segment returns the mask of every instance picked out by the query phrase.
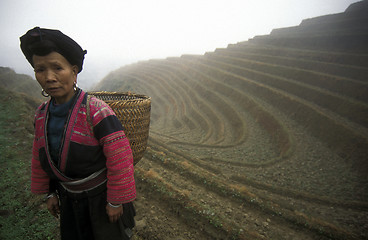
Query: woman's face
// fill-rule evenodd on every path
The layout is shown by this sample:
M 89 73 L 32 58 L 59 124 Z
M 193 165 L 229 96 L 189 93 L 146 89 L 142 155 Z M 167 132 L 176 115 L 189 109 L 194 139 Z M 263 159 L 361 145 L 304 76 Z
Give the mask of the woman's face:
M 57 104 L 61 104 L 66 102 L 72 98 L 74 94 L 74 84 L 77 80 L 78 67 L 76 65 L 72 65 L 60 54 L 56 52 L 52 52 L 45 56 L 41 56 L 33 55 L 33 62 L 34 66 L 35 76 L 38 82 L 41 86 L 50 96 L 54 98 Z

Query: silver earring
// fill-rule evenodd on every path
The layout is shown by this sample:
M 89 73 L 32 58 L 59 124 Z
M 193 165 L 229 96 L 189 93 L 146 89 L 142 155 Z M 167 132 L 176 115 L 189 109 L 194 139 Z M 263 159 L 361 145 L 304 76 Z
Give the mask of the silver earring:
M 74 91 L 77 91 L 78 85 L 75 81 L 74 86 Z
M 44 89 L 43 88 L 41 92 L 42 96 L 47 97 L 49 97 L 49 94 L 46 93 Z

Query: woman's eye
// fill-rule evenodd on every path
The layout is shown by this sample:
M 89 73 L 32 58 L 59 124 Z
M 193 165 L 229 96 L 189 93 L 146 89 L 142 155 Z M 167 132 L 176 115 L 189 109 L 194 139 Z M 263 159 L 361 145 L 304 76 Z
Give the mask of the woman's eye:
M 41 68 L 36 68 L 38 69 L 34 69 L 35 73 L 39 73 L 43 71 L 43 69 Z

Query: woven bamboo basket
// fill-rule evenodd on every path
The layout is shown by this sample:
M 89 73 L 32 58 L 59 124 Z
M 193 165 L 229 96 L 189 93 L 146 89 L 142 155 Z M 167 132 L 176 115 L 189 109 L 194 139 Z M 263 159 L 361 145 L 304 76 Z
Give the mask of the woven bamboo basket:
M 110 92 L 100 91 L 102 92 L 88 92 L 89 95 L 92 95 L 102 100 L 108 104 L 112 109 L 115 113 L 122 124 L 124 128 L 124 132 L 129 140 L 131 148 L 133 153 L 134 165 L 138 163 L 143 156 L 146 149 L 149 133 L 150 118 L 151 102 L 151 98 L 147 96 L 132 93 Z

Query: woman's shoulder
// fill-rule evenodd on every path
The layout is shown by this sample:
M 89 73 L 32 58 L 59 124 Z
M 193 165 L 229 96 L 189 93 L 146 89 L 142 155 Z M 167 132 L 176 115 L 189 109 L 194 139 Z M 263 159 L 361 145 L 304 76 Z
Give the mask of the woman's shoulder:
M 36 114 L 38 114 L 45 110 L 48 103 L 48 101 L 46 101 L 42 103 L 36 108 Z
M 89 106 L 86 106 L 90 108 L 91 114 L 95 116 L 97 115 L 101 115 L 105 117 L 111 115 L 115 115 L 114 111 L 111 108 L 107 103 L 100 99 L 94 96 L 90 95 L 88 97 Z
M 89 100 L 89 102 L 88 100 L 90 107 L 92 107 L 98 109 L 106 107 L 110 107 L 109 106 L 107 103 L 100 99 L 92 95 L 90 95 L 88 96 Z

